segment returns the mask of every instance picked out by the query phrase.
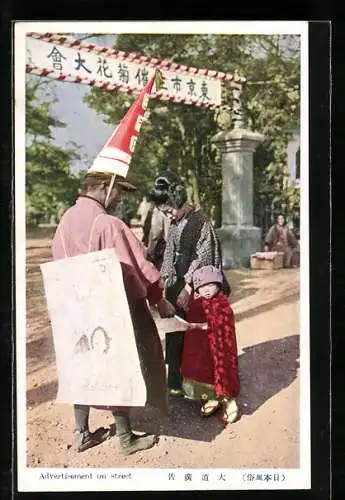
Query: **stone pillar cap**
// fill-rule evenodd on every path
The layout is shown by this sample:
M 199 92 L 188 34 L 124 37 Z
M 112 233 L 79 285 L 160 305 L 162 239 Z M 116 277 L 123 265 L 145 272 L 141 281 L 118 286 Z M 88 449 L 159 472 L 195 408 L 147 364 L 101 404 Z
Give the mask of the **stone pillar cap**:
M 247 141 L 252 141 L 260 143 L 264 141 L 264 135 L 260 134 L 260 133 L 245 129 L 241 128 L 235 128 L 231 130 L 221 131 L 215 134 L 211 139 L 212 142 L 223 142 L 242 141 L 240 140 Z

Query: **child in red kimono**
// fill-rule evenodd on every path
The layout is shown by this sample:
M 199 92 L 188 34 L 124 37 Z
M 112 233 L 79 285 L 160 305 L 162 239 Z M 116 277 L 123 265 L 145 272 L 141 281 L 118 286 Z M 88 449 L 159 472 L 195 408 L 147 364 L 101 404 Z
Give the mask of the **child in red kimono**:
M 190 323 L 199 323 L 201 327 L 188 330 L 185 335 L 182 357 L 180 368 L 183 379 L 183 387 L 187 398 L 194 399 L 199 399 L 204 401 L 201 411 L 201 416 L 209 416 L 222 408 L 221 419 L 224 424 L 231 423 L 237 420 L 239 413 L 236 400 L 240 390 L 236 336 L 233 311 L 226 296 L 222 291 L 223 276 L 221 271 L 213 266 L 205 266 L 194 271 L 193 280 L 194 296 L 191 301 L 186 320 Z

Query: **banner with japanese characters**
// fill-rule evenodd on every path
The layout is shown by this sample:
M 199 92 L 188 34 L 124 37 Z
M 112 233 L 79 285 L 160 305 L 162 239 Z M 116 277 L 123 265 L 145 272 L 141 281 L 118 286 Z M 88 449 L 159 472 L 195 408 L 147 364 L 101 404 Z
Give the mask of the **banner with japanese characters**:
M 151 94 L 153 98 L 209 108 L 219 107 L 221 103 L 221 88 L 222 80 L 229 75 L 209 70 L 201 70 L 172 63 L 162 62 L 162 64 L 156 59 L 141 57 L 130 54 L 90 45 L 88 49 L 81 43 L 73 43 L 73 39 L 63 38 L 52 35 L 43 39 L 31 36 L 26 36 L 26 72 L 64 81 L 79 83 L 134 94 L 140 93 L 154 74 L 156 68 L 159 67 L 164 77 L 164 83 L 158 92 Z

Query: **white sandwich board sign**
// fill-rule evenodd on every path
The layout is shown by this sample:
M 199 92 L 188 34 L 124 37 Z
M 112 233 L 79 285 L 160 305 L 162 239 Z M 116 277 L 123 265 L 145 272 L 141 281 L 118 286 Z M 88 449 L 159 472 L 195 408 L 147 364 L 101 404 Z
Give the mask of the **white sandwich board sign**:
M 142 375 L 131 317 L 124 286 L 121 266 L 114 249 L 106 249 L 46 263 L 41 265 L 48 310 L 52 328 L 59 382 L 58 387 L 57 402 L 91 405 L 120 406 L 144 406 L 146 402 L 146 386 Z

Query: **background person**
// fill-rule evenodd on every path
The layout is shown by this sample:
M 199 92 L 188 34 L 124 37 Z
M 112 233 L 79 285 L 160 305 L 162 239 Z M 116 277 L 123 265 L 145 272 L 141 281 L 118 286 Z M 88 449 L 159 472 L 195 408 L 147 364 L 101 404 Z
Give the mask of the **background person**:
M 141 226 L 143 226 L 145 220 L 147 216 L 147 214 L 151 206 L 151 202 L 148 200 L 147 196 L 144 196 L 139 204 L 136 215 L 138 219 Z
M 147 218 L 144 224 L 144 236 L 143 241 L 147 246 L 147 258 L 159 269 L 161 268 L 167 239 L 168 232 L 170 225 L 170 218 L 158 208 L 161 203 L 164 202 L 165 197 L 155 190 L 151 190 L 147 198 L 151 201 L 152 205 L 148 213 Z
M 272 225 L 267 234 L 265 240 L 265 251 L 275 251 L 284 253 L 284 267 L 288 268 L 292 266 L 292 261 L 293 253 L 298 250 L 298 241 L 293 231 L 288 226 L 283 215 L 279 214 L 276 219 L 276 223 Z

